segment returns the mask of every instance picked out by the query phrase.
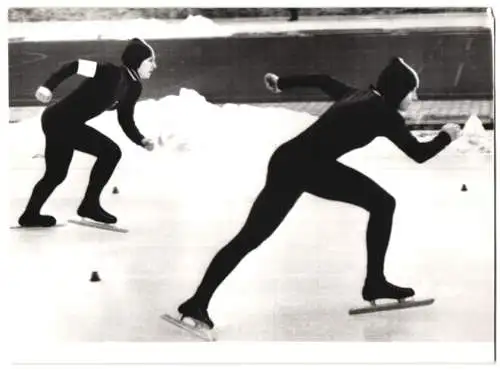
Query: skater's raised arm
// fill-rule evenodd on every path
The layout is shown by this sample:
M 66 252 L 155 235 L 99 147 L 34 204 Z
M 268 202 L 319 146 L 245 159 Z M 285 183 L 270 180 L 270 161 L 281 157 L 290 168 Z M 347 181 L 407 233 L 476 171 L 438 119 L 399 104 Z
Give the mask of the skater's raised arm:
M 425 142 L 421 142 L 414 136 L 412 134 L 406 125 L 402 116 L 399 121 L 391 127 L 386 137 L 391 141 L 408 156 L 418 163 L 423 163 L 436 155 L 454 140 L 458 137 L 460 129 L 458 125 L 452 124 L 445 125 L 439 133 L 431 141 Z
M 94 77 L 96 73 L 98 67 L 98 63 L 94 61 L 79 59 L 74 61 L 66 63 L 63 65 L 46 80 L 42 85 L 52 91 L 60 85 L 63 81 L 72 76 L 76 74 L 86 77 Z
M 52 99 L 52 93 L 63 81 L 76 74 L 86 77 L 94 77 L 102 67 L 96 62 L 82 59 L 78 59 L 64 64 L 55 72 L 39 87 L 35 93 L 36 97 L 40 102 L 47 103 Z
M 273 92 L 280 92 L 287 89 L 299 87 L 312 87 L 321 89 L 325 93 L 333 99 L 336 100 L 340 99 L 346 95 L 356 90 L 354 87 L 349 86 L 338 80 L 331 77 L 331 76 L 322 74 L 304 75 L 292 75 L 283 77 L 279 77 L 268 72 L 265 77 L 266 86 Z

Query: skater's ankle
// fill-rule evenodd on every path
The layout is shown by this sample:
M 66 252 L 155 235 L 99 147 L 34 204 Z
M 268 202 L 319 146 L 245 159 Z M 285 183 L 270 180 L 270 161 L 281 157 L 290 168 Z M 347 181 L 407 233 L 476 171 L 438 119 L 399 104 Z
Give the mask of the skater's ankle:
M 368 275 L 365 279 L 365 280 L 364 284 L 366 285 L 383 284 L 387 282 L 387 281 L 384 275 L 376 274 L 378 275 Z
M 85 210 L 89 209 L 91 210 L 98 209 L 102 208 L 100 206 L 100 202 L 97 200 L 88 198 L 84 198 L 81 202 L 78 208 L 79 209 Z
M 181 304 L 181 306 L 185 306 L 194 307 L 202 309 L 206 309 L 206 305 L 203 305 L 200 299 L 195 295 L 186 300 Z
M 191 302 L 189 303 L 195 305 L 199 308 L 203 310 L 207 310 L 208 309 L 209 301 L 210 299 L 204 296 L 197 294 L 196 294 L 187 301 Z

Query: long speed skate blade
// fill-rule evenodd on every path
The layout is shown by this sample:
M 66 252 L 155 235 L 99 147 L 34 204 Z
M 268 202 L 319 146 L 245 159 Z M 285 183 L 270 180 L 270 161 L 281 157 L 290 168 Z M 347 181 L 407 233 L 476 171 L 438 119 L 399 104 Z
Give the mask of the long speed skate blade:
M 129 230 L 115 225 L 112 225 L 89 220 L 84 218 L 80 219 L 69 219 L 68 222 L 71 223 L 83 226 L 91 227 L 105 230 L 124 233 L 128 233 Z
M 205 341 L 216 341 L 216 338 L 210 333 L 206 331 L 210 329 L 197 328 L 190 325 L 168 314 L 162 314 L 161 318 L 174 325 L 204 340 Z
M 384 311 L 404 309 L 408 308 L 431 305 L 434 301 L 433 297 L 428 299 L 416 300 L 407 300 L 400 302 L 387 303 L 381 304 L 377 304 L 369 306 L 351 309 L 349 310 L 349 314 L 352 315 L 370 313 Z
M 22 226 L 18 225 L 10 226 L 10 229 L 25 230 L 47 230 L 56 227 L 62 227 L 67 225 L 64 223 L 58 223 L 58 224 L 51 226 L 43 227 L 45 226 Z

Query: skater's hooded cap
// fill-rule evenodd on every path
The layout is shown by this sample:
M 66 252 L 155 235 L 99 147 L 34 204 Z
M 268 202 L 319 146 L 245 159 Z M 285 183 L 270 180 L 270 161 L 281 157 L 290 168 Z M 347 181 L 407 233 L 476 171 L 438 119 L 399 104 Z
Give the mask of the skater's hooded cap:
M 145 41 L 139 38 L 135 38 L 130 40 L 125 49 L 121 57 L 123 64 L 127 67 L 135 71 L 136 71 L 144 60 L 154 55 L 154 51 L 150 45 Z
M 383 97 L 387 104 L 397 109 L 402 101 L 410 91 L 419 86 L 419 78 L 417 73 L 410 66 L 406 64 L 402 58 L 394 57 L 390 60 L 388 65 L 384 68 L 380 74 L 375 88 Z

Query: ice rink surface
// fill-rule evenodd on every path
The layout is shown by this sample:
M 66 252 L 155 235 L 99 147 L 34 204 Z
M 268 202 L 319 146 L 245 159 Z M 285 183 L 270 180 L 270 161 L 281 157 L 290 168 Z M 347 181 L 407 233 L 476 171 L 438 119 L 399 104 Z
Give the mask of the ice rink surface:
M 210 259 L 240 228 L 265 178 L 267 162 L 273 150 L 286 139 L 291 138 L 314 120 L 313 116 L 277 108 L 259 108 L 246 105 L 211 105 L 194 91 L 184 90 L 178 95 L 137 105 L 138 128 L 164 145 L 149 153 L 128 142 L 111 112 L 90 123 L 120 143 L 124 154 L 116 172 L 106 188 L 102 199 L 103 207 L 118 216 L 120 225 L 130 228 L 128 235 L 71 225 L 47 230 L 9 230 L 10 278 L 16 282 L 11 302 L 15 308 L 10 321 L 17 327 L 15 341 L 196 341 L 193 337 L 159 319 L 160 314 L 171 311 L 196 288 Z M 393 283 L 414 287 L 417 297 L 437 299 L 433 306 L 352 317 L 347 314 L 348 309 L 362 304 L 360 293 L 365 271 L 365 235 L 368 213 L 357 207 L 304 194 L 279 228 L 260 248 L 248 255 L 216 293 L 209 309 L 220 341 L 320 341 L 359 342 L 390 341 L 489 342 L 493 340 L 494 296 L 494 185 L 492 133 L 478 129 L 476 138 L 463 137 L 425 164 L 414 163 L 387 140 L 379 138 L 367 146 L 339 159 L 368 175 L 396 197 L 397 205 L 385 272 Z M 13 226 L 43 168 L 43 139 L 38 115 L 8 127 L 11 155 L 8 172 L 10 188 L 9 222 Z M 63 222 L 74 215 L 86 185 L 92 158 L 76 152 L 68 177 L 43 209 Z M 94 284 L 89 281 L 92 271 L 98 271 L 102 281 Z M 422 140 L 430 139 L 435 132 L 414 132 Z M 17 145 L 22 135 L 25 145 Z M 120 194 L 111 193 L 116 185 Z

